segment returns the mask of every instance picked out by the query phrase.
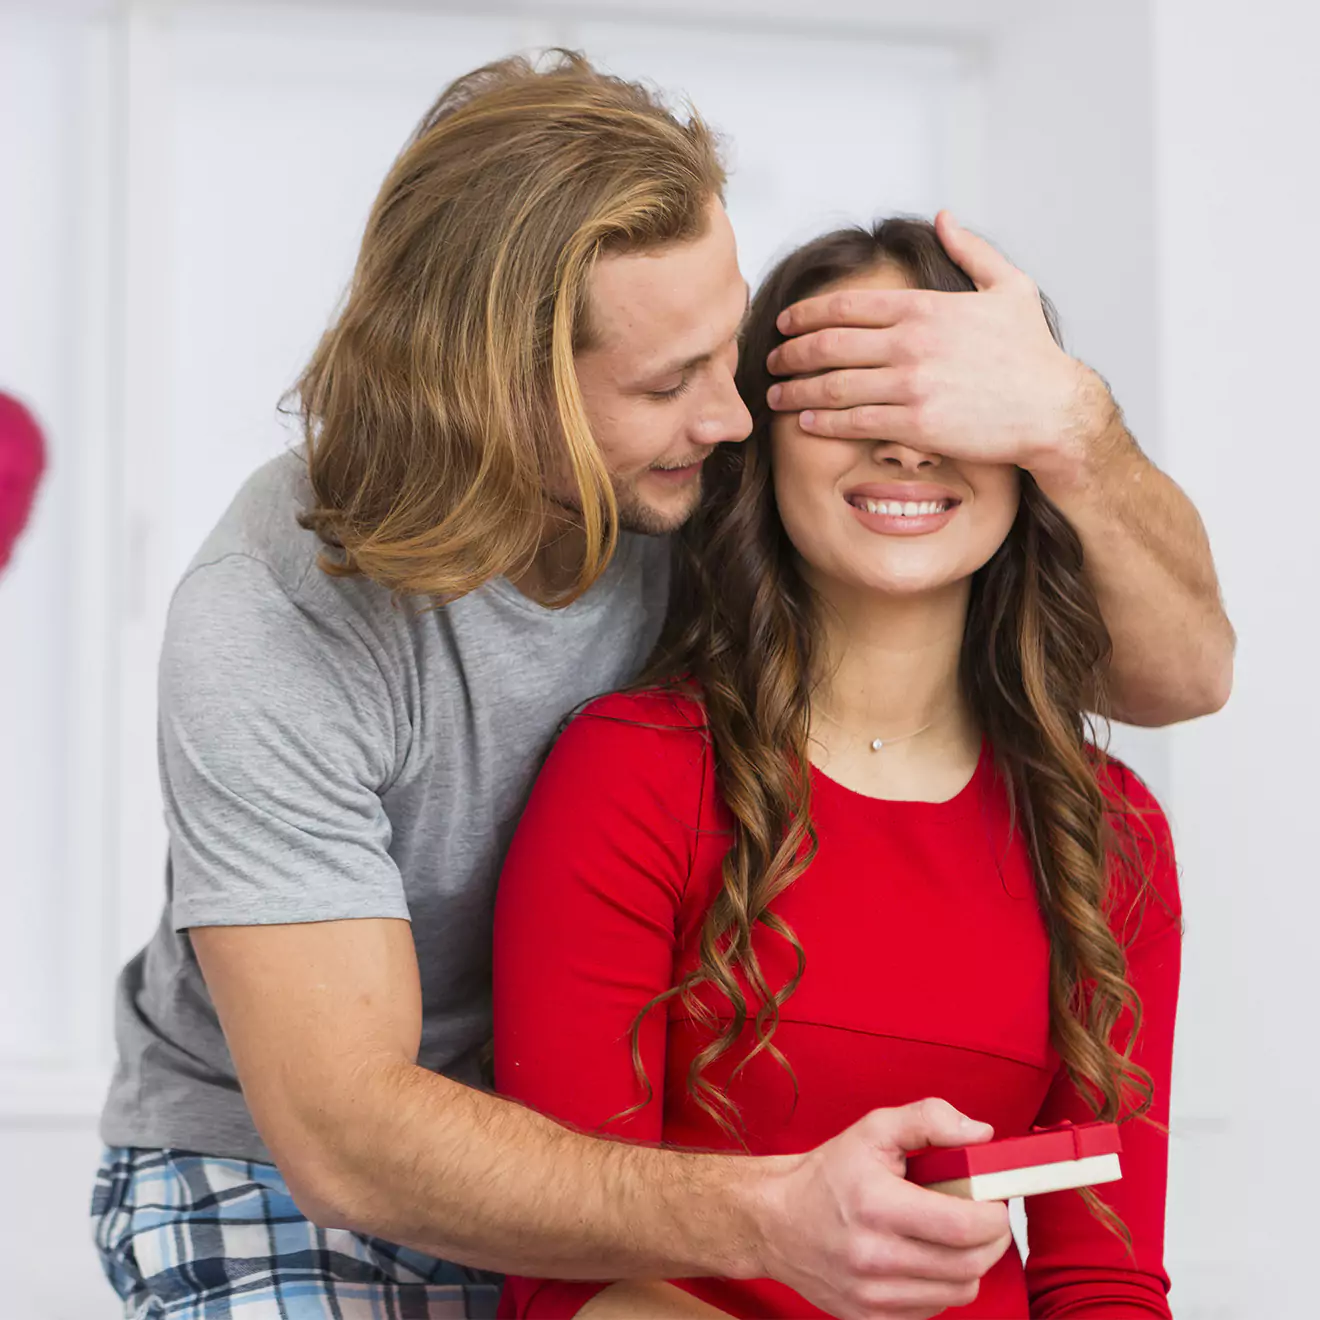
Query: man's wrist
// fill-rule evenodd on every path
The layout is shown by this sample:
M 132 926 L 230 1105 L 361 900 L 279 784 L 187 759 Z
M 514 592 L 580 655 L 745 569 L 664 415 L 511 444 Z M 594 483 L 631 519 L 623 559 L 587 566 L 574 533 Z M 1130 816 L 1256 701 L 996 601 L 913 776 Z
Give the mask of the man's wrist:
M 726 1222 L 733 1228 L 720 1245 L 721 1260 L 711 1261 L 712 1273 L 733 1279 L 755 1279 L 774 1275 L 775 1245 L 788 1218 L 786 1187 L 788 1175 L 801 1159 L 796 1156 L 729 1157 L 728 1168 L 720 1173 Z
M 1094 490 L 1113 474 L 1145 462 L 1144 457 L 1125 424 L 1121 411 L 1107 386 L 1098 373 L 1078 361 L 1074 397 L 1052 442 L 1027 469 L 1045 494 L 1057 503 L 1063 503 Z

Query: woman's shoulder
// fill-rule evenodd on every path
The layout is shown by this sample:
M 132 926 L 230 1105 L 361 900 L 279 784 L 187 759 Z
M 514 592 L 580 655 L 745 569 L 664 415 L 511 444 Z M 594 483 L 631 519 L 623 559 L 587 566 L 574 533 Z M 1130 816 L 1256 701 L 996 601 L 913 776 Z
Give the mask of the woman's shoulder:
M 573 714 L 559 736 L 546 767 L 551 773 L 585 775 L 602 788 L 685 791 L 695 781 L 705 782 L 709 768 L 710 748 L 704 707 L 698 696 L 682 686 L 649 688 L 611 693 L 594 699 Z
M 657 886 L 671 899 L 681 895 L 689 875 L 695 843 L 710 809 L 712 777 L 700 705 L 673 692 L 628 692 L 595 699 L 571 717 L 548 756 L 533 785 L 507 860 L 501 885 L 549 884 L 551 875 L 574 871 L 588 887 L 625 885 L 627 874 L 644 881 L 643 892 Z M 547 851 L 560 870 L 546 864 Z M 595 863 L 605 857 L 611 859 L 605 867 Z
M 1097 773 L 1107 802 L 1113 858 L 1115 912 L 1123 911 L 1123 904 L 1142 906 L 1153 895 L 1169 917 L 1182 912 L 1177 867 L 1170 824 L 1162 806 L 1146 782 L 1122 760 L 1097 753 Z
M 1124 827 L 1136 833 L 1148 835 L 1155 841 L 1169 836 L 1169 824 L 1164 810 L 1145 780 L 1122 760 L 1092 748 L 1097 776 L 1111 816 Z
M 698 693 L 687 685 L 673 684 L 610 693 L 591 700 L 575 714 L 570 725 L 594 721 L 629 729 L 653 733 L 686 735 L 705 741 L 707 725 L 705 709 Z

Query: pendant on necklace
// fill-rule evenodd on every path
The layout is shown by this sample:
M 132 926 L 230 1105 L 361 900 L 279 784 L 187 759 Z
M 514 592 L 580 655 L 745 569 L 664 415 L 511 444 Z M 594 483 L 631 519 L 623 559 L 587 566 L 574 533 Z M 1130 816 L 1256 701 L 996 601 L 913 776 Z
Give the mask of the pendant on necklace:
M 884 745 L 883 740 L 877 738 L 872 741 L 870 745 L 872 751 L 876 752 L 881 751 Z

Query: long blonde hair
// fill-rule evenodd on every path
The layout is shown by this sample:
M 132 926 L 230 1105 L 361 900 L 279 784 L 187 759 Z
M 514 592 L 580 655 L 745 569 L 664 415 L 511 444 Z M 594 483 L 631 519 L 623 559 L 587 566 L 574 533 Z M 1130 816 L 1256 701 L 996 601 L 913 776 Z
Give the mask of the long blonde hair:
M 724 176 L 713 135 L 695 114 L 680 120 L 644 87 L 596 71 L 581 55 L 557 49 L 540 68 L 520 57 L 494 63 L 454 81 L 424 117 L 387 177 L 371 211 L 347 299 L 297 383 L 314 503 L 302 519 L 328 545 L 321 566 L 334 575 L 362 574 L 402 595 L 451 601 L 498 575 L 515 575 L 530 566 L 544 535 L 546 476 L 567 466 L 574 483 L 586 547 L 575 584 L 547 603 L 564 605 L 588 589 L 607 565 L 617 539 L 618 519 L 612 484 L 588 425 L 572 358 L 589 340 L 587 284 L 598 254 L 697 238 L 705 227 L 708 202 L 722 195 Z

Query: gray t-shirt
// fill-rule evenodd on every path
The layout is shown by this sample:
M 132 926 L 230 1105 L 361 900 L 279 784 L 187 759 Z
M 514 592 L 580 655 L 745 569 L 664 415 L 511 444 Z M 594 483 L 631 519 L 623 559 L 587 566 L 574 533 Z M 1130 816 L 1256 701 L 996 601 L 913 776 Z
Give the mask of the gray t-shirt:
M 480 1084 L 480 1051 L 489 1037 L 492 913 L 499 867 L 530 783 L 562 719 L 577 705 L 634 677 L 659 632 L 667 593 L 668 545 L 663 539 L 625 535 L 606 575 L 580 600 L 564 610 L 543 609 L 501 579 L 443 608 L 426 611 L 393 602 L 387 590 L 360 578 L 331 578 L 315 565 L 320 542 L 295 521 L 310 498 L 302 459 L 292 453 L 267 464 L 250 479 L 191 564 L 171 603 L 159 677 L 159 752 L 169 843 L 164 916 L 155 935 L 119 978 L 115 1019 L 119 1057 L 100 1129 L 107 1144 L 180 1148 L 227 1157 L 270 1158 L 255 1129 L 186 931 L 190 927 L 390 917 L 410 919 L 420 968 L 424 1016 L 419 1063 L 463 1082 Z

